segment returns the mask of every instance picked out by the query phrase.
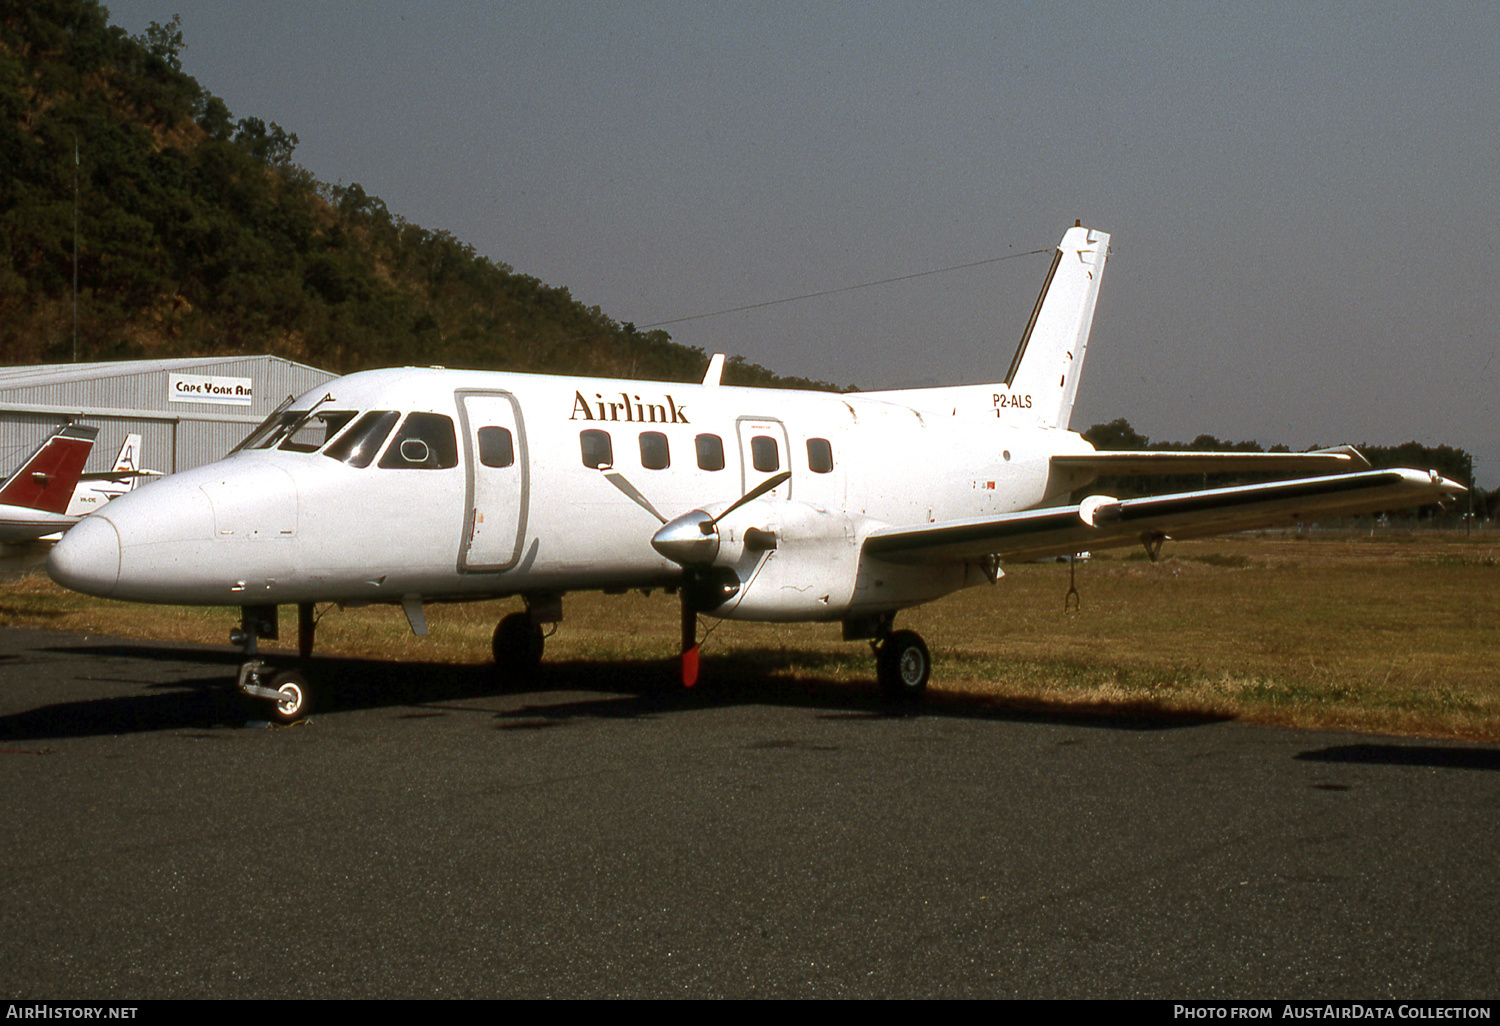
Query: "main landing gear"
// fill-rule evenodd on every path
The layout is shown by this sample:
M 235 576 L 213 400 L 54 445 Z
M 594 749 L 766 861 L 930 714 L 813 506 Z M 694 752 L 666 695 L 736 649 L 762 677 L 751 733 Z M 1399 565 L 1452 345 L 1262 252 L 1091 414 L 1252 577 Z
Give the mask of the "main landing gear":
M 892 631 L 881 641 L 873 645 L 876 657 L 877 679 L 883 696 L 889 700 L 902 703 L 914 703 L 922 700 L 931 672 L 931 659 L 929 650 L 920 636 L 911 630 Z
M 277 672 L 273 666 L 257 658 L 257 639 L 275 640 L 278 636 L 277 606 L 242 607 L 242 622 L 240 628 L 231 632 L 231 642 L 242 647 L 248 660 L 240 666 L 237 685 L 239 692 L 247 697 L 269 701 L 269 719 L 284 724 L 291 724 L 307 717 L 312 709 L 312 691 L 305 677 L 295 670 Z M 303 658 L 311 656 L 313 629 L 312 605 L 299 605 L 299 651 Z
M 931 673 L 931 656 L 922 638 L 914 631 L 893 629 L 894 613 L 884 613 L 843 622 L 843 636 L 846 641 L 869 639 L 876 659 L 877 681 L 883 696 L 888 702 L 912 704 L 922 701 Z
M 536 679 L 545 648 L 545 641 L 550 632 L 544 632 L 544 625 L 558 623 L 562 617 L 562 595 L 535 594 L 525 596 L 527 607 L 525 612 L 512 613 L 501 619 L 492 636 L 492 646 L 497 676 L 505 687 L 519 686 Z
M 501 619 L 493 634 L 492 647 L 497 673 L 506 683 L 518 683 L 533 678 L 539 669 L 545 646 L 545 637 L 541 625 L 533 621 L 529 613 L 512 613 Z

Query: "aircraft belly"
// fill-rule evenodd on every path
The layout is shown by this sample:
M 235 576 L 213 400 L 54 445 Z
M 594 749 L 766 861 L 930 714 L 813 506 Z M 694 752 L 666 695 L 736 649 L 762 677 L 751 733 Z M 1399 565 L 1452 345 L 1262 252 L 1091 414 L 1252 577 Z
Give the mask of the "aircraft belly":
M 887 562 L 870 556 L 861 559 L 850 607 L 850 615 L 887 611 L 922 604 L 988 580 L 977 567 L 961 563 L 929 565 L 920 567 Z

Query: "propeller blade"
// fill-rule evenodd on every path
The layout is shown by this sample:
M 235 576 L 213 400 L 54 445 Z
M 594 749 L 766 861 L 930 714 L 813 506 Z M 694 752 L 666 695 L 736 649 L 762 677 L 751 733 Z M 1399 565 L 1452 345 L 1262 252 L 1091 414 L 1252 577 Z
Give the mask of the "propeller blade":
M 714 525 L 737 509 L 786 482 L 791 477 L 791 471 L 787 470 L 775 475 L 748 492 L 709 522 Z
M 655 517 L 663 524 L 668 523 L 667 518 L 660 513 L 624 476 L 613 470 L 604 472 L 604 477 L 625 495 Z

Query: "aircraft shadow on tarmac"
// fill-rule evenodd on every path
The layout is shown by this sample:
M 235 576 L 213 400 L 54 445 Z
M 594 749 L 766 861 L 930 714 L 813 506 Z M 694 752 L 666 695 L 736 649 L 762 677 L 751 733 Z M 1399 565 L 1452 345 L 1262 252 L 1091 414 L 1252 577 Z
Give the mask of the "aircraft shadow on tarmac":
M 1389 744 L 1363 743 L 1337 746 L 1299 754 L 1296 758 L 1302 761 L 1332 763 L 1488 770 L 1500 770 L 1500 749 L 1464 746 Z
M 988 697 L 931 693 L 921 706 L 894 705 L 882 698 L 874 682 L 840 680 L 809 670 L 809 654 L 765 649 L 704 658 L 702 681 L 689 692 L 676 684 L 677 660 L 545 662 L 536 679 L 522 686 L 504 687 L 492 664 L 460 665 L 322 657 L 300 664 L 293 658 L 275 658 L 277 665 L 302 667 L 318 689 L 312 718 L 362 709 L 412 707 L 411 717 L 421 716 L 446 703 L 500 695 L 524 705 L 495 712 L 498 729 L 538 729 L 582 718 L 623 718 L 738 704 L 799 706 L 820 710 L 821 718 L 868 719 L 921 715 L 1064 724 L 1139 731 L 1179 728 L 1223 721 L 1217 716 L 1160 716 L 1119 709 L 1081 710 L 1060 705 L 1007 706 Z M 52 646 L 43 651 L 81 659 L 127 659 L 160 666 L 162 671 L 137 678 L 117 676 L 91 675 L 90 680 L 139 684 L 140 693 L 54 703 L 0 717 L 0 738 L 12 740 L 82 737 L 212 726 L 237 727 L 267 719 L 267 704 L 238 695 L 233 683 L 242 655 L 234 650 L 96 643 Z M 199 675 L 205 664 L 222 667 L 222 672 Z M 796 674 L 777 676 L 796 665 Z

